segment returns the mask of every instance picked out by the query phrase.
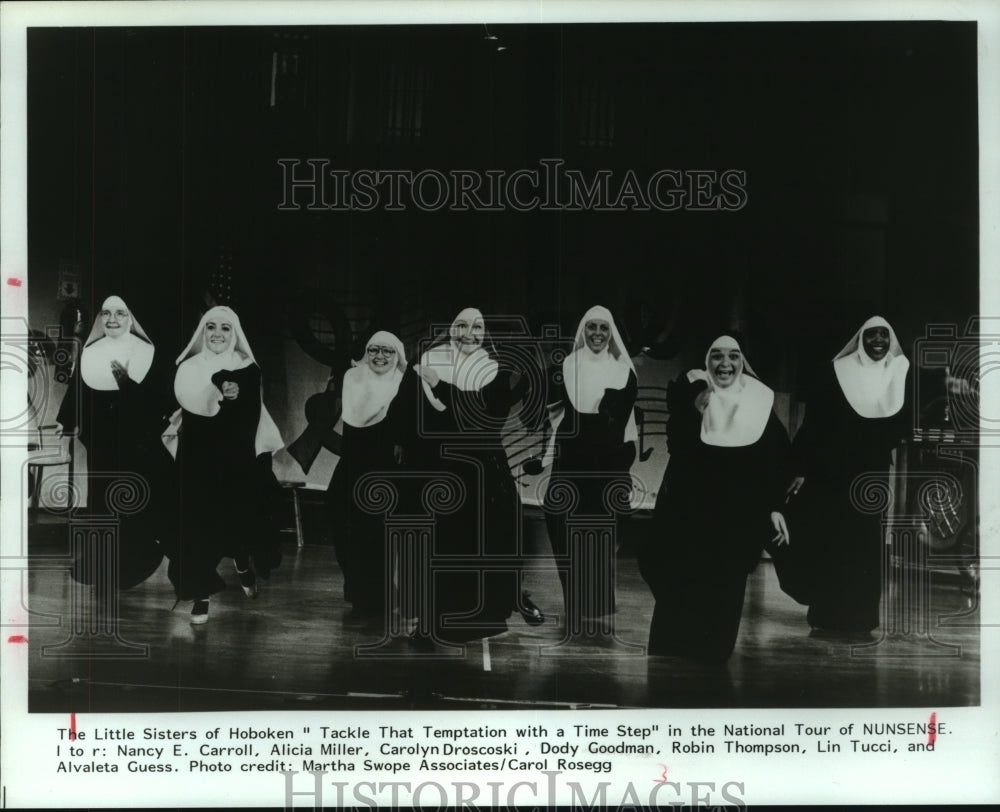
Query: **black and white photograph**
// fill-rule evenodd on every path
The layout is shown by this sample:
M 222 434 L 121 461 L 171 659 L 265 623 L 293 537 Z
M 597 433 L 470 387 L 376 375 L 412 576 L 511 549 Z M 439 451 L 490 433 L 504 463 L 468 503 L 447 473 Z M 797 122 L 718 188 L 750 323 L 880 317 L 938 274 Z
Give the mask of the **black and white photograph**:
M 983 48 L 996 37 L 996 15 L 971 2 L 952 13 L 801 13 L 765 20 L 726 4 L 698 19 L 649 3 L 632 15 L 570 4 L 479 4 L 422 15 L 413 3 L 379 16 L 347 3 L 313 18 L 267 3 L 243 21 L 212 3 L 95 4 L 89 17 L 28 12 L 14 26 L 5 2 L 4 140 L 4 379 L 3 460 L 4 703 L 45 757 L 31 772 L 55 794 L 33 795 L 12 773 L 28 762 L 12 727 L 4 723 L 4 805 L 101 804 L 98 783 L 119 772 L 123 794 L 145 785 L 167 805 L 187 805 L 201 786 L 216 804 L 319 805 L 320 777 L 372 782 L 371 797 L 326 778 L 326 805 L 389 804 L 379 779 L 436 774 L 445 789 L 390 805 L 467 803 L 502 805 L 588 802 L 581 787 L 622 784 L 608 805 L 863 801 L 877 771 L 914 778 L 955 767 L 950 780 L 997 788 L 983 729 L 996 731 L 996 537 L 991 537 L 989 372 L 1000 332 L 988 286 L 996 256 L 984 197 L 996 194 L 995 115 L 984 93 Z M 755 787 L 756 776 L 804 772 L 789 788 Z M 853 771 L 857 787 L 837 785 L 838 763 Z M 710 798 L 694 785 L 712 773 Z

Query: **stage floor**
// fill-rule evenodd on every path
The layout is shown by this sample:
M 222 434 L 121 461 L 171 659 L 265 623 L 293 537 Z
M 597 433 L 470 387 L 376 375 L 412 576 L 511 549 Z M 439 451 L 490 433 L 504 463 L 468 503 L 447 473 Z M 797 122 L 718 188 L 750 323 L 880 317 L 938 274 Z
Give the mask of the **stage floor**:
M 119 595 L 119 638 L 140 648 L 126 649 L 105 639 L 71 635 L 69 609 L 76 593 L 67 571 L 34 564 L 27 580 L 31 615 L 28 676 L 29 708 L 32 712 L 162 712 L 255 709 L 429 709 L 669 707 L 683 708 L 858 707 L 938 707 L 978 705 L 980 696 L 978 612 L 974 599 L 961 593 L 953 580 L 931 572 L 931 639 L 881 638 L 877 631 L 869 645 L 811 633 L 802 608 L 780 591 L 771 563 L 765 559 L 749 578 L 741 628 L 734 654 L 725 668 L 708 668 L 670 657 L 644 655 L 653 602 L 627 543 L 618 556 L 616 636 L 565 641 L 560 585 L 547 551 L 544 524 L 537 517 L 526 520 L 529 541 L 536 554 L 524 583 L 548 620 L 534 627 L 514 615 L 505 634 L 471 643 L 448 658 L 432 658 L 402 638 L 393 640 L 371 657 L 358 657 L 356 646 L 379 642 L 380 630 L 353 619 L 342 599 L 342 579 L 331 545 L 285 546 L 285 559 L 254 601 L 243 596 L 229 560 L 219 567 L 231 589 L 212 598 L 210 621 L 201 627 L 189 624 L 190 602 L 171 610 L 174 600 L 164 563 L 148 581 Z M 42 514 L 29 530 L 32 557 L 64 554 L 67 544 L 66 523 Z

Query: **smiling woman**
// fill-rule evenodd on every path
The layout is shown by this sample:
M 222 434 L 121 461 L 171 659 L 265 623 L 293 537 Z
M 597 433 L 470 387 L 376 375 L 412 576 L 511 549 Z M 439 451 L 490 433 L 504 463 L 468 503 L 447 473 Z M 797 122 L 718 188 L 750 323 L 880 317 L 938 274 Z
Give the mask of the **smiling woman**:
M 597 540 L 595 532 L 570 538 L 568 518 L 579 524 L 581 517 L 606 517 L 617 529 L 618 513 L 623 506 L 613 493 L 631 494 L 631 483 L 628 474 L 636 455 L 637 428 L 633 411 L 638 389 L 636 372 L 610 311 L 600 305 L 587 310 L 577 328 L 573 350 L 561 363 L 550 370 L 547 403 L 555 433 L 556 455 L 543 506 L 553 554 L 572 563 L 559 569 L 570 634 L 582 634 L 584 627 L 583 618 L 596 619 L 615 613 L 615 559 L 617 538 L 608 535 Z
M 795 439 L 796 476 L 789 488 L 801 543 L 775 561 L 783 589 L 809 608 L 807 619 L 812 628 L 865 637 L 879 625 L 882 588 L 882 532 L 880 516 L 861 511 L 851 487 L 859 475 L 886 476 L 892 460 L 892 451 L 910 428 L 911 413 L 907 406 L 907 378 L 910 365 L 889 322 L 877 315 L 867 320 L 832 361 L 825 364 L 824 374 L 807 402 L 805 419 Z
M 140 477 L 150 485 L 149 503 L 135 516 L 118 516 L 121 530 L 119 588 L 129 588 L 144 580 L 155 571 L 164 556 L 156 539 L 167 545 L 173 535 L 165 505 L 168 498 L 170 460 L 158 439 L 170 410 L 170 400 L 153 343 L 121 297 L 113 296 L 106 298 L 82 350 L 57 418 L 65 434 L 77 431 L 87 451 L 88 512 L 94 516 L 114 514 L 113 498 L 108 497 L 118 478 Z M 84 583 L 93 583 L 97 575 L 97 551 L 92 548 L 83 551 L 74 564 L 74 578 Z
M 519 500 L 500 435 L 512 407 L 522 397 L 525 378 L 515 383 L 511 370 L 501 365 L 480 310 L 467 307 L 454 318 L 448 332 L 419 357 L 400 397 L 408 410 L 403 420 L 404 462 L 411 474 L 428 482 L 455 484 L 454 504 L 435 515 L 434 554 L 453 559 L 453 565 L 427 577 L 429 616 L 422 617 L 416 644 L 426 647 L 429 642 L 460 643 L 501 634 L 507 630 L 507 620 L 518 606 L 520 571 L 521 529 Z
M 194 600 L 190 622 L 200 625 L 208 620 L 209 596 L 226 588 L 215 567 L 223 557 L 233 557 L 242 589 L 249 598 L 257 597 L 257 575 L 265 579 L 280 560 L 279 538 L 269 507 L 274 503 L 277 484 L 271 469 L 271 454 L 282 447 L 281 436 L 261 400 L 261 373 L 236 313 L 227 307 L 214 307 L 206 313 L 180 358 L 173 388 L 182 410 L 177 457 L 181 487 L 181 528 L 178 549 L 172 552 L 168 573 L 179 600 Z
M 337 559 L 344 576 L 344 597 L 357 617 L 385 618 L 388 612 L 387 589 L 392 573 L 387 567 L 384 518 L 361 508 L 355 494 L 356 486 L 364 476 L 378 472 L 387 477 L 397 466 L 395 447 L 399 444 L 398 409 L 392 408 L 406 368 L 404 346 L 393 333 L 378 331 L 368 341 L 363 355 L 345 374 L 343 380 L 343 434 L 338 461 L 328 491 L 331 526 L 335 527 L 334 542 Z
M 668 443 L 670 459 L 654 512 L 654 530 L 640 556 L 640 571 L 656 598 L 649 638 L 649 654 L 677 656 L 713 664 L 725 664 L 734 649 L 740 624 L 747 576 L 756 567 L 765 544 L 788 545 L 789 533 L 781 509 L 789 470 L 787 433 L 773 410 L 774 392 L 756 377 L 736 339 L 721 335 L 706 352 L 705 369 L 691 370 L 668 389 Z
M 743 358 L 738 346 L 715 346 L 709 351 L 708 369 L 717 388 L 728 388 L 743 371 Z

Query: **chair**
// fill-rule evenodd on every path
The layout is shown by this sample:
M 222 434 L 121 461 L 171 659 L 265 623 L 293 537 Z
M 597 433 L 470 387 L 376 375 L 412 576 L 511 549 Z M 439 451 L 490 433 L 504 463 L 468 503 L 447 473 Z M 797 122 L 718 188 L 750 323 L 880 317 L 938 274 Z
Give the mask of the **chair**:
M 30 506 L 32 510 L 38 510 L 44 469 L 64 465 L 68 466 L 67 478 L 72 482 L 74 465 L 73 454 L 73 438 L 65 438 L 58 434 L 58 426 L 54 424 L 36 427 L 37 440 L 28 444 L 28 476 L 32 491 Z M 69 486 L 66 490 L 67 510 L 72 508 L 73 488 Z

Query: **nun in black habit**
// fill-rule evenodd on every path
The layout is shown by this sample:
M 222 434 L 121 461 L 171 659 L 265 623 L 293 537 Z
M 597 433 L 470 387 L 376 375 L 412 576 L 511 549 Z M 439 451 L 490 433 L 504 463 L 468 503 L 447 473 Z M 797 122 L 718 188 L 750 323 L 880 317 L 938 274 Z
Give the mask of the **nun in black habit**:
M 149 578 L 163 559 L 163 548 L 170 545 L 176 532 L 170 510 L 171 461 L 159 439 L 173 405 L 167 375 L 148 336 L 120 296 L 107 297 L 80 354 L 56 420 L 67 434 L 79 429 L 79 437 L 87 452 L 89 511 L 95 515 L 112 514 L 113 505 L 106 504 L 117 474 L 140 476 L 148 488 L 150 501 L 136 514 L 119 516 L 119 588 L 129 588 Z M 72 577 L 83 583 L 94 583 L 94 566 L 102 566 L 91 550 L 76 560 Z
M 650 628 L 649 654 L 677 656 L 717 665 L 725 664 L 733 650 L 739 629 L 747 575 L 755 568 L 766 545 L 788 545 L 789 534 L 782 511 L 789 474 L 789 444 L 786 431 L 773 411 L 774 393 L 755 376 L 735 339 L 724 335 L 713 342 L 706 355 L 705 369 L 690 371 L 669 386 L 667 436 L 670 458 L 655 508 L 653 531 L 639 559 L 641 573 L 657 599 Z
M 546 401 L 555 431 L 554 462 L 543 505 L 550 542 L 555 556 L 566 556 L 569 552 L 566 526 L 568 509 L 562 498 L 562 489 L 569 488 L 575 498 L 574 515 L 581 520 L 592 517 L 603 524 L 608 515 L 618 518 L 612 491 L 616 486 L 626 495 L 632 490 L 628 473 L 636 455 L 637 431 L 633 408 L 638 394 L 636 372 L 609 310 L 597 305 L 586 312 L 577 327 L 573 350 L 560 364 L 550 369 Z M 615 612 L 614 562 L 615 548 L 610 546 L 599 551 L 578 551 L 572 559 L 577 566 L 573 570 L 559 569 L 566 609 L 573 629 L 579 616 L 595 618 Z M 569 578 L 574 579 L 575 589 L 569 589 Z
M 235 311 L 221 305 L 206 312 L 187 347 L 179 357 L 173 390 L 181 407 L 177 451 L 181 496 L 179 549 L 171 559 L 168 575 L 180 600 L 194 600 L 190 622 L 199 624 L 207 622 L 209 596 L 226 588 L 216 569 L 222 557 L 233 557 L 243 591 L 250 597 L 257 597 L 258 576 L 265 579 L 280 561 L 280 543 L 275 508 L 281 493 L 271 467 L 271 455 L 282 447 L 281 435 L 262 402 L 261 373 Z
M 500 367 L 481 312 L 469 307 L 458 314 L 443 341 L 430 347 L 415 366 L 404 398 L 409 408 L 416 404 L 416 414 L 406 418 L 405 464 L 408 469 L 429 474 L 438 471 L 453 474 L 463 484 L 456 505 L 436 514 L 434 553 L 460 560 L 457 566 L 432 572 L 429 588 L 431 613 L 429 628 L 437 641 L 459 643 L 506 632 L 508 619 L 517 606 L 519 576 L 520 502 L 500 435 L 512 406 L 522 397 L 519 386 L 512 386 L 512 371 Z
M 344 578 L 344 597 L 358 615 L 385 615 L 387 608 L 386 586 L 388 573 L 385 552 L 385 524 L 383 518 L 364 510 L 358 505 L 354 487 L 364 476 L 376 472 L 390 472 L 397 468 L 395 449 L 400 443 L 398 422 L 400 411 L 392 408 L 407 366 L 402 342 L 392 332 L 378 331 L 368 340 L 362 358 L 343 375 L 342 408 L 343 429 L 339 458 L 328 489 L 328 503 L 333 524 L 336 528 L 334 536 L 335 550 Z
M 893 450 L 908 431 L 907 378 L 909 363 L 890 324 L 878 315 L 868 319 L 828 365 L 807 401 L 805 418 L 793 444 L 796 476 L 788 489 L 799 544 L 776 558 L 776 567 L 783 589 L 808 607 L 808 621 L 813 628 L 846 633 L 866 634 L 879 626 L 879 606 L 882 589 L 882 541 L 881 516 L 860 512 L 851 497 L 852 483 L 863 473 L 887 475 Z

